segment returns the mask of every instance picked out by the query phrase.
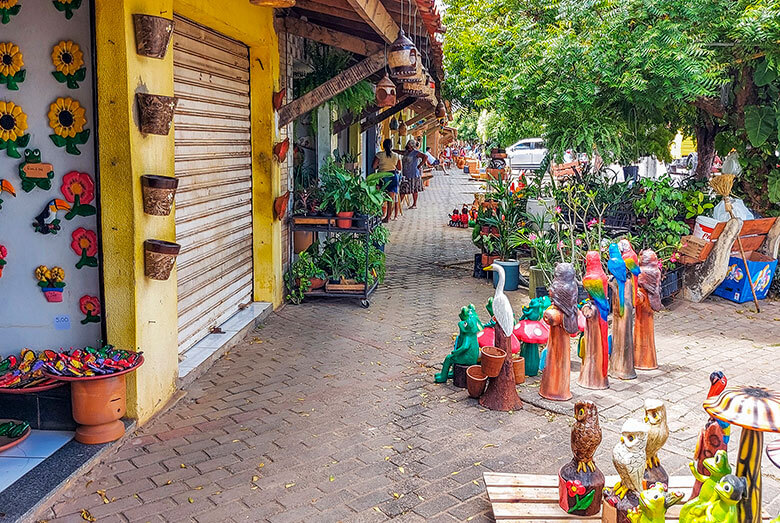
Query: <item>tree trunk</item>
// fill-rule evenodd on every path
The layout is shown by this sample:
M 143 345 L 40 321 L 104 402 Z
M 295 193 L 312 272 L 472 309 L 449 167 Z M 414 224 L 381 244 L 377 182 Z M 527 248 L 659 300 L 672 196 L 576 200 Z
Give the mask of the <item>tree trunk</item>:
M 699 117 L 695 130 L 697 145 L 698 161 L 695 173 L 697 179 L 706 179 L 710 176 L 716 152 L 715 149 L 715 138 L 719 130 L 718 125 L 714 122 L 712 117 L 703 110 L 698 109 Z
M 506 354 L 500 373 L 496 378 L 489 378 L 487 388 L 480 398 L 480 404 L 485 407 L 492 410 L 507 411 L 512 411 L 521 409 L 523 404 L 517 392 L 516 385 L 511 348 L 511 338 L 505 335 L 500 325 L 496 324 L 494 328 L 495 338 L 495 346 L 504 350 Z

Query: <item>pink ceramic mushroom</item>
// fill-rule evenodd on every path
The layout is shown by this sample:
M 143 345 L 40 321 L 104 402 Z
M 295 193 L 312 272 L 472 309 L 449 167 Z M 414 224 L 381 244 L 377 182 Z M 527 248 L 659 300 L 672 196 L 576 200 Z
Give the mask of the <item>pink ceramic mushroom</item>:
M 495 337 L 494 328 L 492 327 L 486 327 L 477 335 L 478 341 L 480 347 L 494 346 Z M 517 328 L 515 328 L 511 337 L 511 347 L 512 354 L 517 354 L 520 350 L 520 342 L 517 337 Z

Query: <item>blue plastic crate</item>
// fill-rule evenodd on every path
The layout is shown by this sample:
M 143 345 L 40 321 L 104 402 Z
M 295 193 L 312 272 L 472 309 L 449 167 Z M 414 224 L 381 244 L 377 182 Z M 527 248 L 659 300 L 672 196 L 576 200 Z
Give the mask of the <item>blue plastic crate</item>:
M 729 271 L 725 279 L 713 293 L 716 295 L 737 303 L 744 303 L 752 300 L 752 295 L 749 283 L 746 276 L 745 265 L 740 256 L 731 256 L 729 262 Z M 753 252 L 748 258 L 749 269 L 754 285 L 757 299 L 765 299 L 768 292 L 776 270 L 778 261 L 759 253 Z

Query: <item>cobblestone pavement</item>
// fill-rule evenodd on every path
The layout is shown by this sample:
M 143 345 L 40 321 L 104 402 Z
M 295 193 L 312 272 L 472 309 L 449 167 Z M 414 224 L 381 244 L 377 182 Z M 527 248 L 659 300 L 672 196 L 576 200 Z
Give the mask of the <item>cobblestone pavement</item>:
M 481 475 L 486 471 L 554 474 L 570 457 L 569 440 L 571 402 L 550 405 L 539 398 L 533 381 L 519 388 L 526 404 L 523 410 L 506 414 L 482 410 L 462 389 L 433 383 L 433 374 L 451 346 L 460 307 L 470 302 L 483 305 L 494 290 L 484 281 L 470 277 L 474 251 L 468 231 L 446 227 L 446 214 L 455 206 L 468 201 L 478 185 L 455 173 L 434 178 L 432 187 L 420 196 L 420 209 L 406 211 L 403 218 L 391 224 L 387 280 L 364 310 L 354 300 L 318 301 L 279 309 L 266 323 L 187 388 L 187 398 L 146 425 L 115 454 L 81 478 L 40 517 L 54 522 L 83 521 L 79 511 L 86 509 L 100 521 L 267 521 L 366 522 L 393 519 L 404 522 L 492 521 Z M 613 380 L 610 392 L 574 390 L 575 397 L 594 398 L 600 406 L 604 439 L 596 461 L 605 472 L 613 473 L 609 457 L 623 419 L 640 414 L 643 397 L 657 396 L 667 400 L 672 435 L 661 457 L 670 473 L 683 473 L 705 414 L 701 408 L 712 369 L 723 369 L 733 384 L 779 385 L 780 302 L 765 302 L 759 317 L 748 308 L 713 298 L 697 305 L 678 302 L 656 319 L 661 368 L 629 382 Z M 775 513 L 780 509 L 780 474 L 765 460 L 765 501 Z M 522 291 L 510 294 L 517 311 L 526 299 Z

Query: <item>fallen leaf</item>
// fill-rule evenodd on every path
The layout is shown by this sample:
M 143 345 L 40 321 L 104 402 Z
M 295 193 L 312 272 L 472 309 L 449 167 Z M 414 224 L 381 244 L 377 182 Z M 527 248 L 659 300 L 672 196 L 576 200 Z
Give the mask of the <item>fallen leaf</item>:
M 477 480 L 472 480 L 472 483 L 476 485 L 480 485 L 479 484 Z
M 290 488 L 296 485 L 295 484 L 294 482 L 291 483 L 289 483 L 285 484 L 285 488 Z
M 262 462 L 258 464 L 258 468 L 263 468 L 265 465 L 266 464 Z
M 91 514 L 88 510 L 84 509 L 81 510 L 81 515 L 82 519 L 86 521 L 93 522 L 97 521 L 95 517 L 91 515 Z
M 459 474 L 459 471 L 455 471 L 451 473 L 451 475 L 455 475 Z
M 476 462 L 472 465 L 476 466 L 480 466 L 482 464 L 481 460 L 480 462 Z
M 172 480 L 168 480 L 165 484 L 165 485 L 169 485 L 172 484 Z
M 395 499 L 399 499 L 404 496 L 402 495 L 404 494 L 398 494 L 400 493 L 393 492 L 392 494 Z
M 188 502 L 192 504 L 193 502 L 194 504 L 194 499 L 192 497 L 188 497 Z
M 252 477 L 252 481 L 254 482 L 258 480 L 259 480 L 259 476 L 257 475 L 253 475 Z
M 381 512 L 380 509 L 376 506 L 374 506 L 373 509 L 374 510 L 377 512 Z
M 182 463 L 181 465 L 180 463 L 180 468 L 182 469 L 186 469 L 187 467 L 186 465 Z
M 488 443 L 482 446 L 483 449 L 489 448 L 493 448 L 497 447 L 497 445 L 490 443 Z
M 97 490 L 96 492 L 101 498 L 104 504 L 106 504 L 110 503 L 110 500 L 107 498 L 105 490 Z
M 85 487 L 89 487 L 89 485 L 93 483 L 94 480 L 90 480 L 86 482 Z
M 405 471 L 405 470 L 403 466 L 399 466 L 398 469 L 398 470 L 402 475 Z
M 329 481 L 332 482 L 335 480 L 335 476 L 334 475 L 330 475 L 329 477 Z
M 202 490 L 203 488 L 203 486 L 198 486 L 193 489 L 195 490 Z
M 417 494 L 417 496 L 420 501 L 424 501 L 424 499 L 421 495 Z

